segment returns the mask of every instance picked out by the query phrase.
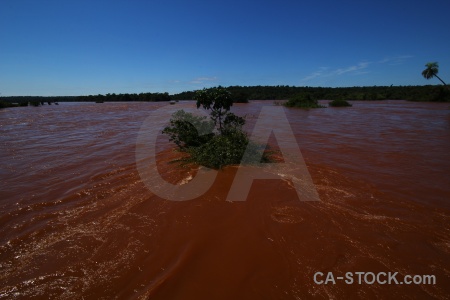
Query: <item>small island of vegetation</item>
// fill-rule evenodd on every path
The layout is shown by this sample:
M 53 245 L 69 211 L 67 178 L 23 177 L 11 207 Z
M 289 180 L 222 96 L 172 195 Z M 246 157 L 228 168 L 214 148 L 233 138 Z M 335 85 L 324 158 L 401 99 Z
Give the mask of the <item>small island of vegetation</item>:
M 225 166 L 234 164 L 259 162 L 262 156 L 262 162 L 267 162 L 271 161 L 269 152 L 262 147 L 249 140 L 248 134 L 241 129 L 245 123 L 245 119 L 230 112 L 230 109 L 233 104 L 233 98 L 230 92 L 221 86 L 213 88 L 197 91 L 195 96 L 197 108 L 201 107 L 210 112 L 210 119 L 193 115 L 182 110 L 178 111 L 173 115 L 169 125 L 162 132 L 168 135 L 170 140 L 176 144 L 178 150 L 188 155 L 177 161 L 183 164 L 195 164 L 215 169 L 219 169 Z M 242 161 L 245 151 L 251 151 L 250 161 Z
M 308 108 L 324 108 L 324 106 L 323 106 L 318 103 L 318 99 L 312 97 L 310 93 L 304 93 L 302 94 L 298 94 L 293 97 L 290 98 L 284 105 L 287 107 Z

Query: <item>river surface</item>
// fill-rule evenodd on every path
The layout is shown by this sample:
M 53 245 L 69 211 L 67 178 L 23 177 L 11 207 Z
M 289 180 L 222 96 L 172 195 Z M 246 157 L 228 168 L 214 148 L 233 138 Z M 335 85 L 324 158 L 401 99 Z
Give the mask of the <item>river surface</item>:
M 213 185 L 205 194 L 193 200 L 174 202 L 157 197 L 143 182 L 136 167 L 136 141 L 143 122 L 153 110 L 163 107 L 167 103 L 62 103 L 50 106 L 0 109 L 0 298 L 10 299 L 47 298 L 60 299 L 306 299 L 312 298 L 359 299 L 391 298 L 406 299 L 449 299 L 450 293 L 450 104 L 397 101 L 353 102 L 352 108 L 331 108 L 308 110 L 284 109 L 320 199 L 316 202 L 300 201 L 290 180 L 267 179 L 254 181 L 246 201 L 236 202 L 225 201 L 238 167 L 228 167 L 219 172 Z M 157 161 L 159 173 L 167 182 L 182 183 L 196 175 L 196 169 L 181 168 L 169 162 L 179 157 L 166 137 L 160 136 L 157 141 Z M 398 272 L 397 281 L 402 282 L 405 275 L 435 275 L 436 284 L 358 283 L 357 272 Z M 248 104 L 234 104 L 233 111 L 239 115 L 247 115 L 247 131 L 251 131 L 263 106 L 272 106 L 272 101 L 254 101 Z M 336 277 L 353 274 L 353 285 L 337 279 L 319 285 L 313 280 L 317 271 L 325 274 L 315 278 L 324 282 L 329 271 Z M 193 101 L 174 105 L 194 107 Z M 272 136 L 271 141 L 274 148 L 280 136 Z

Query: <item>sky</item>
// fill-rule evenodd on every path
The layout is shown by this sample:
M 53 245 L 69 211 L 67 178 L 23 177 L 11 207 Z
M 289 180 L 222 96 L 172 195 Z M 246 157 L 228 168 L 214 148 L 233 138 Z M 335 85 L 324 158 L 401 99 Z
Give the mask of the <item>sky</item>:
M 224 86 L 239 85 L 244 86 L 265 85 L 316 86 L 324 87 L 441 84 L 436 78 L 427 80 L 420 76 L 426 62 L 439 61 L 439 76 L 450 84 L 450 0 L 409 1 L 397 0 L 324 0 L 320 1 L 284 0 L 191 0 L 187 1 L 175 0 L 0 0 L 0 96 L 24 95 L 55 96 L 118 93 L 167 92 L 171 94 L 220 85 Z

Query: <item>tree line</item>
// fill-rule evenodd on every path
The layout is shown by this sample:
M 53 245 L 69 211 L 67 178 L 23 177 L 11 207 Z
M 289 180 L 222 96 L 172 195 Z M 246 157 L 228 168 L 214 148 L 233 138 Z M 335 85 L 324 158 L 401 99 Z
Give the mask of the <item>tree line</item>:
M 238 100 L 234 102 L 246 102 L 242 99 L 255 100 L 285 100 L 300 95 L 307 95 L 313 99 L 320 100 L 399 100 L 422 101 L 450 101 L 450 91 L 448 87 L 431 85 L 419 86 L 382 86 L 360 87 L 341 87 L 337 88 L 323 87 L 311 87 L 281 86 L 231 86 L 226 89 Z M 190 91 L 172 95 L 170 99 L 177 100 L 186 100 L 193 99 L 196 91 Z
M 334 88 L 326 87 L 301 87 L 284 85 L 272 86 L 262 86 L 230 86 L 225 89 L 231 93 L 234 102 L 246 102 L 249 100 L 285 100 L 302 94 L 306 94 L 313 99 L 322 100 L 390 100 L 431 101 L 450 101 L 450 90 L 448 86 L 435 85 L 413 86 L 389 86 L 343 87 Z M 52 102 L 116 102 L 146 101 L 153 102 L 176 100 L 191 100 L 195 98 L 196 91 L 187 91 L 171 95 L 166 93 L 115 94 L 79 96 L 50 96 L 46 97 L 30 96 L 20 96 L 0 97 L 0 101 L 8 103 L 41 102 L 41 103 Z
M 4 102 L 15 103 L 28 103 L 67 102 L 137 102 L 142 101 L 149 102 L 170 101 L 171 99 L 170 95 L 166 92 L 167 93 L 151 93 L 129 94 L 121 94 L 109 93 L 104 95 L 102 94 L 95 95 L 77 96 L 13 96 L 1 97 L 0 100 Z

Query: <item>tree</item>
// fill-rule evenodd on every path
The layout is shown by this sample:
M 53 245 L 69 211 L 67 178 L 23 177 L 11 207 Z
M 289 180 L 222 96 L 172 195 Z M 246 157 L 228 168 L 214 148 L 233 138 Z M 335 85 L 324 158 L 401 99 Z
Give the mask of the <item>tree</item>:
M 425 65 L 427 68 L 423 71 L 422 72 L 423 77 L 427 79 L 430 79 L 434 77 L 438 78 L 445 86 L 446 84 L 438 75 L 437 77 L 438 71 L 438 63 L 436 62 L 430 62 Z
M 172 115 L 172 119 L 170 119 L 170 126 L 167 126 L 162 132 L 168 135 L 170 140 L 176 144 L 180 151 L 185 151 L 191 147 L 198 147 L 208 142 L 214 135 L 213 131 L 214 125 L 212 121 L 205 119 L 208 117 L 199 117 L 181 110 L 179 110 Z
M 228 121 L 235 120 L 235 115 L 228 112 L 233 104 L 233 99 L 230 92 L 226 89 L 220 86 L 212 88 L 200 90 L 196 92 L 195 98 L 197 107 L 198 109 L 201 105 L 205 110 L 211 110 L 211 118 L 216 126 L 218 126 L 219 131 L 222 135 L 224 132 L 224 121 L 228 116 Z
M 208 122 L 205 117 L 197 117 L 189 113 L 183 111 L 179 111 L 175 113 L 170 121 L 170 125 L 163 130 L 163 133 L 169 135 L 169 139 L 177 145 L 179 150 L 188 154 L 188 155 L 176 161 L 184 164 L 194 163 L 205 166 L 209 168 L 219 169 L 227 165 L 240 164 L 245 154 L 249 151 L 252 154 L 245 158 L 245 163 L 257 163 L 261 160 L 264 162 L 269 162 L 271 153 L 267 151 L 260 145 L 250 141 L 248 135 L 243 129 L 245 123 L 245 119 L 230 112 L 229 111 L 233 103 L 231 93 L 226 89 L 220 86 L 212 88 L 200 90 L 196 92 L 195 97 L 197 101 L 197 108 L 203 107 L 205 109 L 210 111 L 210 120 Z

